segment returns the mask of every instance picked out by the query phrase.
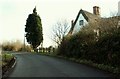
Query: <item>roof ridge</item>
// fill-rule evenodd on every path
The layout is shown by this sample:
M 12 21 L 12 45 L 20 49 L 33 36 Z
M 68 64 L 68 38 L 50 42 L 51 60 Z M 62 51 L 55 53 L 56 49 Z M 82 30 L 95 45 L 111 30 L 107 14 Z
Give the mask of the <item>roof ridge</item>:
M 90 22 L 88 21 L 92 22 L 94 20 L 99 19 L 99 16 L 96 15 L 92 13 L 82 9 L 80 9 L 78 13 L 72 26 L 70 30 L 70 32 L 72 32 L 75 26 L 80 15 L 81 13 L 83 15 L 86 20 L 86 21 Z

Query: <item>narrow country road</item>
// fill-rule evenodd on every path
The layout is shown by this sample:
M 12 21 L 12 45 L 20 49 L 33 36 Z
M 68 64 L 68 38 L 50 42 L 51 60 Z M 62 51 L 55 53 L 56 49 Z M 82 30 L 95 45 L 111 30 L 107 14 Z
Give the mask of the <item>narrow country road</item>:
M 100 70 L 85 66 L 85 65 L 80 64 L 76 63 L 66 60 L 54 57 L 45 56 L 36 54 L 23 53 L 23 54 L 16 53 L 15 55 L 17 58 L 17 63 L 15 67 L 11 72 L 9 76 L 10 77 L 109 77 L 109 75 L 101 71 Z

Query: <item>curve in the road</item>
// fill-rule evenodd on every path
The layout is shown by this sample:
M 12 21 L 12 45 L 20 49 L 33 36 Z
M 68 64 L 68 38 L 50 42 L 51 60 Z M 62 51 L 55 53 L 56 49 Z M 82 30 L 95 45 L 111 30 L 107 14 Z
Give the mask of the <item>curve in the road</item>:
M 84 65 L 80 64 L 65 60 L 53 57 L 46 56 L 35 54 L 30 54 L 24 53 L 26 54 L 15 54 L 15 55 L 17 58 L 17 62 L 16 66 L 9 76 L 10 77 L 110 77 L 110 75 L 104 72 L 94 68 L 88 67 Z

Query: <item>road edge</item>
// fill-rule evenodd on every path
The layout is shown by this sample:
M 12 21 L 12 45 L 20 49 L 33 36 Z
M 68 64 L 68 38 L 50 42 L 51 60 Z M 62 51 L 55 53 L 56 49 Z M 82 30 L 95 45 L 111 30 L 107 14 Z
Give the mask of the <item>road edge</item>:
M 120 76 L 114 74 L 108 71 L 101 69 L 96 66 L 92 65 L 88 63 L 82 63 L 78 61 L 74 58 L 70 58 L 68 57 L 55 55 L 49 54 L 41 54 L 40 52 L 40 55 L 49 56 L 58 58 L 63 59 L 74 62 L 74 63 L 83 64 L 83 65 L 91 67 L 102 71 L 107 74 L 108 74 L 112 77 L 114 78 L 112 79 L 119 79 Z
M 15 56 L 14 59 L 13 57 L 14 61 L 12 65 L 8 68 L 6 72 L 4 72 L 3 76 L 2 74 L 2 79 L 4 79 L 4 78 L 8 77 L 8 75 L 10 71 L 11 70 L 15 67 L 17 62 L 16 61 L 17 58 Z

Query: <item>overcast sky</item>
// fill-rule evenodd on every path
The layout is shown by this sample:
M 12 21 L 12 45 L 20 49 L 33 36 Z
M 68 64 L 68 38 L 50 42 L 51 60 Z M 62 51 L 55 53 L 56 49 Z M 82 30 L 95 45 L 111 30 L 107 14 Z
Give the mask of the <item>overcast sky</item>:
M 88 11 L 92 13 L 93 11 L 93 6 L 99 6 L 100 8 L 100 12 L 102 17 L 109 17 L 109 16 L 114 14 L 118 12 L 118 4 L 119 0 L 0 0 L 0 43 L 1 43 L 4 41 L 12 41 L 19 40 L 23 41 L 24 35 L 24 30 L 26 22 L 26 20 L 29 14 L 31 14 L 35 6 L 36 6 L 37 10 L 37 12 L 40 16 L 42 20 L 44 39 L 44 46 L 47 47 L 51 45 L 53 45 L 53 41 L 51 39 L 52 33 L 52 29 L 55 23 L 61 20 L 67 20 L 69 23 L 70 26 L 71 20 L 75 20 L 76 17 L 80 9 L 82 9 Z

